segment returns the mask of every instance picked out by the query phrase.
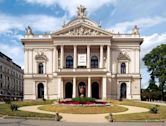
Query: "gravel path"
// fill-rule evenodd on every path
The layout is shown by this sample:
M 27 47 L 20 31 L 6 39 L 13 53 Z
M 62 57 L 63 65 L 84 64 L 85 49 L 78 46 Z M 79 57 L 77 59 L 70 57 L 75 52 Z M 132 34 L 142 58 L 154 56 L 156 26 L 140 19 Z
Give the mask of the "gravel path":
M 99 123 L 108 123 L 108 122 L 105 118 L 106 115 L 107 117 L 108 113 L 102 114 L 70 114 L 60 113 L 60 116 L 61 114 L 63 118 L 62 121 L 67 122 L 84 122 Z M 128 108 L 128 110 L 124 112 L 114 113 L 112 114 L 115 115 L 124 114 L 139 113 L 145 112 L 149 111 L 149 109 L 138 107 L 123 105 L 118 105 L 120 106 Z M 36 105 L 34 106 L 30 106 L 20 107 L 19 110 L 24 111 L 35 112 L 40 113 L 51 114 L 55 114 L 55 112 L 51 112 L 40 110 L 37 108 L 42 106 L 44 105 Z

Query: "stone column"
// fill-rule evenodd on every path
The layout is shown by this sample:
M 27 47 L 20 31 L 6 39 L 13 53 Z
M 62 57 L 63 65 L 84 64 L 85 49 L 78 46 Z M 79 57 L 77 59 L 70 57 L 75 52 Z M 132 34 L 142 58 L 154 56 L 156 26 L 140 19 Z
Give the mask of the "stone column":
M 59 78 L 58 79 L 58 98 L 61 98 L 61 80 L 63 79 Z
M 87 45 L 87 68 L 90 68 L 90 45 Z
M 74 68 L 77 68 L 77 47 L 78 46 L 74 45 Z
M 76 96 L 76 77 L 73 77 L 73 91 L 72 98 L 75 98 Z
M 63 66 L 64 54 L 64 47 L 65 46 L 61 45 L 61 49 L 60 62 L 60 67 L 62 70 Z
M 57 61 L 58 57 L 58 53 L 57 46 L 54 46 L 53 53 L 53 72 L 57 71 L 58 67 L 58 59 Z
M 63 99 L 64 97 L 64 85 L 63 78 L 61 78 L 61 86 L 60 84 L 61 88 L 61 93 L 60 94 L 62 95 L 59 97 Z
M 88 97 L 91 97 L 91 77 L 88 77 Z
M 48 99 L 47 90 L 47 83 L 44 83 L 44 98 L 47 99 Z
M 24 65 L 24 73 L 27 74 L 28 72 L 28 55 L 27 50 L 28 49 L 24 48 L 24 60 L 25 58 Z
M 130 81 L 126 84 L 127 88 L 126 86 L 127 90 L 126 88 L 127 91 L 126 94 L 126 98 L 129 99 L 131 99 L 131 81 Z
M 110 45 L 107 45 L 107 70 L 110 71 Z
M 102 80 L 102 99 L 106 99 L 107 95 L 106 97 L 107 93 L 107 84 L 106 80 L 107 82 L 106 77 L 103 77 Z
M 100 45 L 100 68 L 103 68 L 103 45 Z

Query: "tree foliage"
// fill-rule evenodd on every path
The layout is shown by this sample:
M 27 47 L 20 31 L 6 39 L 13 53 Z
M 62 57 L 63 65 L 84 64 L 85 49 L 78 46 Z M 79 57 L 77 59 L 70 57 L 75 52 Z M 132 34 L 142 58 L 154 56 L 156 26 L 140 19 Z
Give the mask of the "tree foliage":
M 160 44 L 162 45 L 158 46 L 151 51 L 150 53 L 146 54 L 144 58 L 143 59 L 144 62 L 147 67 L 149 72 L 150 72 L 151 78 L 149 87 L 152 88 L 152 87 L 155 88 L 154 85 L 155 87 L 155 79 L 157 79 L 159 83 L 159 88 L 161 91 L 163 96 L 165 90 L 166 84 L 166 44 Z

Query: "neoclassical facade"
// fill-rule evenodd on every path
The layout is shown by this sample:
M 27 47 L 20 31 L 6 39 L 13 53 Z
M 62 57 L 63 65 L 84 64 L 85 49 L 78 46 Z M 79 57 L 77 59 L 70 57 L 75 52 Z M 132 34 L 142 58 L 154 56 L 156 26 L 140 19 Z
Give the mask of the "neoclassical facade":
M 139 31 L 136 25 L 134 28 L 133 27 L 131 34 L 127 34 L 113 33 L 102 29 L 100 25 L 88 19 L 85 12 L 86 8 L 81 5 L 78 9 L 76 18 L 67 23 L 63 25 L 62 29 L 56 32 L 52 32 L 48 34 L 42 34 L 38 35 L 33 33 L 30 27 L 26 28 L 26 32 L 25 37 L 20 40 L 24 46 L 24 55 L 25 59 L 24 70 L 24 99 L 36 99 L 40 98 L 51 99 L 55 99 L 59 98 L 61 99 L 79 97 L 80 95 L 80 87 L 84 87 L 84 93 L 82 94 L 86 97 L 92 97 L 98 99 L 104 99 L 108 98 L 117 99 L 121 98 L 132 99 L 140 99 L 140 88 L 141 84 L 140 65 L 140 46 L 143 41 L 143 38 L 140 38 Z
M 23 71 L 20 66 L 19 66 L 12 61 L 13 60 L 1 52 L 0 53 L 0 101 L 3 101 L 5 99 L 12 99 L 10 100 L 15 99 L 15 100 L 19 99 L 23 99 Z

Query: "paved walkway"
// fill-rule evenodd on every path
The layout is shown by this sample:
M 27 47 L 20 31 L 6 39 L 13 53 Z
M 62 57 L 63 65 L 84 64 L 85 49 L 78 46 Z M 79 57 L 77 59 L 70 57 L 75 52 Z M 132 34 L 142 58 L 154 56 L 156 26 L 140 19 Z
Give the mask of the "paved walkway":
M 166 102 L 158 102 L 154 101 L 156 102 L 150 101 L 152 102 L 148 101 L 139 101 L 139 102 L 151 104 L 157 105 L 161 105 L 166 106 Z
M 62 121 L 67 122 L 84 122 L 99 123 L 108 123 L 108 122 L 105 118 L 106 115 L 107 117 L 108 113 L 102 114 L 70 114 L 60 113 L 60 116 L 61 114 L 63 118 Z M 114 113 L 113 114 L 113 115 L 124 114 L 138 113 L 145 112 L 149 111 L 149 109 L 138 107 L 130 106 L 122 105 L 118 105 L 120 106 L 128 108 L 128 110 L 124 112 Z M 30 106 L 20 107 L 19 110 L 33 112 L 41 113 L 50 114 L 55 114 L 55 112 L 51 112 L 40 110 L 37 108 L 42 106 L 44 105 L 36 105 L 34 106 Z
M 78 123 L 74 122 L 76 123 L 70 122 L 58 122 L 53 120 L 49 121 L 51 120 L 31 120 L 27 119 L 29 120 L 21 119 L 0 119 L 0 126 L 166 126 L 166 122 L 121 122 L 105 123 Z

